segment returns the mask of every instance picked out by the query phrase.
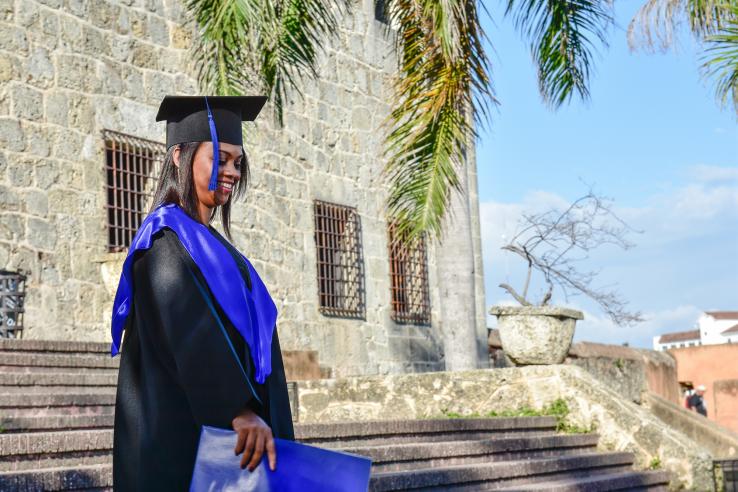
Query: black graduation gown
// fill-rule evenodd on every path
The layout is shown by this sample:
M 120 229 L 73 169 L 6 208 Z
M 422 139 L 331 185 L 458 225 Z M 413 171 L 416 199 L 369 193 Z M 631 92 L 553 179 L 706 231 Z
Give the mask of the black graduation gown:
M 155 233 L 151 249 L 134 252 L 132 309 L 127 320 L 121 354 L 116 403 L 113 460 L 114 489 L 118 492 L 137 491 L 185 491 L 189 489 L 198 443 L 201 424 L 230 429 L 232 419 L 246 407 L 251 408 L 270 426 L 276 438 L 294 439 L 286 381 L 276 328 L 272 345 L 272 371 L 263 384 L 256 384 L 254 366 L 246 343 L 224 314 L 199 269 L 173 231 L 166 228 Z M 212 232 L 229 250 L 239 266 L 239 272 L 251 288 L 247 266 L 226 240 L 211 227 Z

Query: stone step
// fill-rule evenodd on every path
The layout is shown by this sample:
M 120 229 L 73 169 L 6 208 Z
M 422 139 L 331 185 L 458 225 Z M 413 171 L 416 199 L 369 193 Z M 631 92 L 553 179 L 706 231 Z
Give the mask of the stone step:
M 29 454 L 70 452 L 85 451 L 89 449 L 89 443 L 86 436 L 93 436 L 97 446 L 102 442 L 112 442 L 113 428 L 91 430 L 64 430 L 41 432 L 33 432 L 0 434 L 0 458 L 5 455 L 16 454 Z M 296 425 L 295 430 L 298 435 L 305 434 L 304 425 Z M 501 448 L 514 448 L 515 444 L 509 438 Z M 67 417 L 89 418 L 89 415 L 67 415 Z M 40 421 L 45 418 L 56 418 L 49 415 L 35 417 Z M 342 448 L 352 447 L 344 441 L 340 442 Z M 367 443 L 363 441 L 361 449 L 369 449 Z M 385 441 L 379 448 L 383 450 L 389 444 Z M 590 437 L 582 438 L 583 443 L 593 439 Z M 308 442 L 300 436 L 296 438 L 302 442 Z M 327 447 L 334 443 L 329 442 L 321 445 Z M 405 423 L 411 428 L 414 421 Z M 323 424 L 324 427 L 332 427 L 332 424 Z M 316 432 L 315 426 L 311 426 L 311 431 Z M 499 435 L 498 438 L 509 437 L 505 435 Z M 105 416 L 112 417 L 112 411 Z M 448 427 L 447 421 L 445 426 L 438 426 L 444 428 Z M 378 451 L 378 453 L 387 453 L 387 451 Z M 485 434 L 486 440 L 495 440 L 488 438 Z M 59 443 L 64 443 L 61 449 Z M 542 440 L 543 443 L 552 441 Z M 16 416 L 15 418 L 29 418 Z M 495 444 L 488 444 L 489 447 Z M 426 449 L 431 449 L 430 445 Z M 93 449 L 103 449 L 96 447 Z M 420 435 L 421 438 L 426 436 Z M 106 436 L 104 440 L 102 436 Z
M 89 451 L 82 453 L 69 453 L 34 456 L 31 460 L 27 457 L 12 458 L 0 460 L 0 473 L 13 472 L 22 472 L 34 470 L 38 470 L 58 468 L 66 468 L 75 469 L 81 466 L 98 465 L 108 465 L 112 463 L 112 450 L 103 450 L 99 451 Z
M 77 415 L 86 415 L 90 416 L 103 415 L 114 415 L 114 404 L 112 404 L 81 406 L 73 405 L 52 407 L 46 406 L 36 407 L 4 408 L 0 409 L 0 418 L 14 419 L 15 418 L 47 417 Z
M 554 433 L 557 420 L 553 417 L 513 417 L 511 418 L 437 419 L 402 421 L 384 421 L 342 422 L 327 424 L 301 424 L 295 428 L 296 439 L 306 443 L 330 446 L 332 442 L 345 447 L 354 447 L 377 444 L 381 445 L 401 443 L 451 441 L 488 438 L 500 436 L 511 436 Z
M 669 476 L 667 472 L 661 471 L 631 471 L 613 474 L 598 474 L 594 476 L 543 482 L 532 484 L 499 489 L 497 490 L 508 492 L 524 492 L 528 491 L 545 492 L 591 492 L 624 490 L 636 492 L 643 491 L 649 491 L 653 492 L 660 491 L 666 492 L 668 490 Z
M 112 449 L 113 439 L 113 429 L 86 429 L 84 430 L 70 430 L 34 433 L 0 434 L 0 461 L 18 460 L 20 456 L 24 456 L 31 460 L 41 455 L 72 453 L 82 454 L 88 452 L 108 451 Z
M 105 394 L 116 391 L 116 386 L 0 386 L 0 399 L 8 395 L 23 394 L 33 395 L 50 394 L 65 394 L 69 393 L 84 394 Z
M 54 407 L 77 406 L 97 406 L 114 405 L 116 392 L 116 388 L 99 388 L 93 392 L 36 393 L 12 393 L 0 394 L 0 412 L 5 413 L 2 409 L 14 409 L 28 407 Z
M 421 489 L 425 491 L 439 490 L 459 492 L 489 490 L 567 478 L 590 477 L 598 473 L 605 473 L 609 474 L 632 471 L 633 456 L 629 453 L 591 453 L 579 455 L 543 458 L 417 469 L 395 472 L 378 473 L 373 475 L 370 484 L 370 490 L 379 492 Z
M 99 463 L 78 463 L 72 470 L 63 466 L 31 470 L 19 470 L 8 472 L 0 472 L 0 490 L 27 490 L 31 491 L 54 490 L 94 489 L 112 487 L 112 465 L 108 461 Z M 480 488 L 468 490 L 497 490 L 510 492 L 515 491 L 566 492 L 594 492 L 622 490 L 635 491 L 667 491 L 668 475 L 664 472 L 622 472 L 620 473 L 607 473 L 586 477 L 573 478 L 500 488 L 488 488 L 481 484 Z M 376 489 L 376 478 L 374 478 L 369 490 L 399 490 L 397 489 Z M 455 489 L 444 486 L 443 490 L 450 491 Z M 106 456 L 102 459 L 111 460 L 110 456 Z
M 67 352 L 101 354 L 105 354 L 109 356 L 111 352 L 111 343 L 86 342 L 60 341 L 37 340 L 17 339 L 6 339 L 4 338 L 0 340 L 0 351 L 27 352 Z
M 5 366 L 21 366 L 26 367 L 30 366 L 41 367 L 68 368 L 117 368 L 119 364 L 119 357 L 113 358 L 108 355 L 102 354 L 76 353 L 21 351 L 0 351 L 0 373 Z
M 0 373 L 5 374 L 29 374 L 57 372 L 80 374 L 98 374 L 113 375 L 117 377 L 118 371 L 118 367 L 69 367 L 59 368 L 40 366 L 0 366 Z
M 4 433 L 30 432 L 49 431 L 64 429 L 70 429 L 111 428 L 114 424 L 114 416 L 113 412 L 101 412 L 94 414 L 61 415 L 33 416 L 10 416 L 0 415 L 0 427 Z M 114 409 L 114 407 L 100 407 Z
M 0 472 L 0 490 L 32 492 L 75 490 L 98 490 L 112 487 L 112 464 L 107 463 L 86 465 L 70 468 L 64 467 L 23 471 L 19 472 Z
M 5 386 L 23 387 L 32 386 L 117 386 L 117 376 L 116 372 L 102 373 L 56 372 L 45 372 L 0 372 L 0 387 Z
M 410 469 L 515 460 L 590 453 L 595 452 L 598 439 L 597 434 L 580 434 L 578 435 L 563 435 L 504 437 L 471 441 L 452 441 L 441 443 L 419 443 L 356 447 L 344 447 L 336 448 L 342 451 L 372 457 L 372 469 L 376 472 L 400 471 Z

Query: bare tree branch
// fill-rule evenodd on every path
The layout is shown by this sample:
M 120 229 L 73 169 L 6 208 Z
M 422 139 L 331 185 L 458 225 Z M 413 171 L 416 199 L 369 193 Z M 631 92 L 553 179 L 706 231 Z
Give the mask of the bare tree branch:
M 513 287 L 505 283 L 498 285 L 505 290 L 523 306 L 531 306 L 531 304 L 527 301 L 515 291 Z
M 642 321 L 641 313 L 626 311 L 627 304 L 615 291 L 593 287 L 593 283 L 599 272 L 577 270 L 576 263 L 588 259 L 590 251 L 607 244 L 615 245 L 627 251 L 635 245 L 626 239 L 628 233 L 637 232 L 615 214 L 609 201 L 591 191 L 572 203 L 563 211 L 551 210 L 536 214 L 523 214 L 520 231 L 501 249 L 517 254 L 528 263 L 528 270 L 522 297 L 508 284 L 499 285 L 523 305 L 532 305 L 527 298 L 532 269 L 542 273 L 548 289 L 539 305 L 546 305 L 552 297 L 554 287 L 560 288 L 567 300 L 570 294 L 583 294 L 597 303 L 613 322 L 619 325 L 627 325 Z

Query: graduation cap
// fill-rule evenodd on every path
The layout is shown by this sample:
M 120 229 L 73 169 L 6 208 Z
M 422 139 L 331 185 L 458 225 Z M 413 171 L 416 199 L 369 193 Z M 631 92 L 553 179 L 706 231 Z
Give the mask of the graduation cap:
M 165 96 L 156 115 L 156 121 L 167 120 L 166 150 L 177 144 L 190 142 L 213 141 L 213 166 L 208 190 L 215 190 L 217 185 L 219 142 L 224 142 L 239 146 L 243 144 L 241 121 L 254 121 L 267 100 L 267 96 Z

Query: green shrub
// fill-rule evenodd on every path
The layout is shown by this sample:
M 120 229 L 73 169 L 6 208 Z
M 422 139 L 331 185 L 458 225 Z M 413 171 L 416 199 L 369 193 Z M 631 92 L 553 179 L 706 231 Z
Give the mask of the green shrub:
M 581 427 L 565 422 L 570 412 L 568 405 L 564 399 L 559 398 L 540 410 L 537 410 L 527 406 L 513 410 L 491 411 L 482 416 L 487 418 L 506 417 L 523 417 L 552 416 L 556 418 L 556 431 L 560 433 L 571 434 L 587 433 L 595 431 L 594 426 L 590 428 Z M 441 418 L 480 418 L 480 414 L 476 413 L 463 415 L 457 412 L 443 410 Z

